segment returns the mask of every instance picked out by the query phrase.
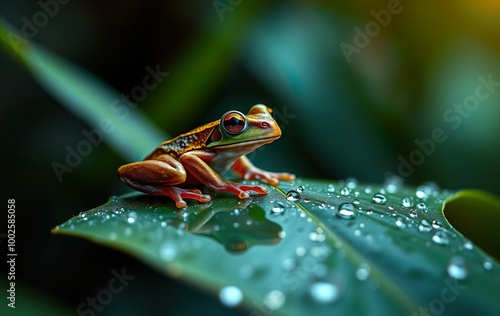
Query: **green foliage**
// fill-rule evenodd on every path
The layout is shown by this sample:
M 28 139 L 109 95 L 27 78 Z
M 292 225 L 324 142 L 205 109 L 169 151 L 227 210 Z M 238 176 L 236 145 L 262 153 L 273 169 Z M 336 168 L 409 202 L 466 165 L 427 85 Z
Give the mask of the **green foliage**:
M 114 197 L 106 204 L 81 214 L 55 228 L 52 232 L 79 236 L 129 253 L 173 277 L 183 279 L 221 295 L 225 299 L 227 286 L 234 286 L 243 292 L 243 306 L 251 311 L 268 312 L 278 311 L 288 315 L 332 315 L 395 314 L 419 312 L 420 308 L 445 311 L 449 314 L 464 313 L 494 314 L 499 293 L 500 267 L 496 262 L 452 227 L 443 215 L 443 203 L 455 195 L 426 184 L 416 189 L 400 186 L 371 186 L 358 184 L 354 181 L 335 183 L 311 180 L 299 180 L 294 183 L 281 183 L 278 188 L 269 187 L 269 194 L 242 201 L 229 197 L 217 196 L 208 204 L 191 203 L 184 209 L 176 209 L 168 198 L 153 197 L 135 193 L 118 198 Z

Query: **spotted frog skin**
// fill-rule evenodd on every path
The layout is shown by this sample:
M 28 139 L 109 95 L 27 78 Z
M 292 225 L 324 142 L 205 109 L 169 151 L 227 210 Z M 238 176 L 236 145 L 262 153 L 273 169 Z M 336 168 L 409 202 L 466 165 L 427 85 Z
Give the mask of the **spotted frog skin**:
M 295 175 L 286 172 L 278 173 L 265 171 L 254 166 L 245 155 L 264 145 L 272 142 L 281 136 L 281 130 L 271 114 L 272 110 L 261 104 L 252 106 L 247 115 L 237 111 L 226 112 L 219 120 L 206 124 L 189 132 L 162 143 L 150 154 L 143 161 L 131 163 L 121 166 L 118 170 L 118 176 L 124 183 L 137 190 L 152 195 L 160 195 L 167 196 L 173 199 L 177 208 L 184 208 L 187 204 L 183 199 L 193 199 L 203 203 L 211 200 L 210 196 L 193 187 L 203 185 L 215 191 L 235 193 L 242 200 L 250 197 L 248 191 L 253 191 L 259 194 L 266 194 L 266 188 L 262 186 L 237 183 L 223 179 L 221 175 L 231 169 L 239 178 L 247 180 L 259 179 L 273 185 L 277 185 L 280 180 L 295 180 Z

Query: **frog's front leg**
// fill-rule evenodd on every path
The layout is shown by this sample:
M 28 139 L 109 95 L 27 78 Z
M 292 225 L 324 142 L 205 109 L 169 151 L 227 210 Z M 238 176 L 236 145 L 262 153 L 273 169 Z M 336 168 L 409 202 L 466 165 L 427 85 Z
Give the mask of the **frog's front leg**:
M 128 164 L 121 166 L 118 170 L 118 175 L 123 182 L 136 190 L 152 195 L 161 195 L 168 196 L 174 200 L 177 208 L 181 208 L 187 205 L 183 198 L 195 199 L 200 202 L 207 202 L 211 199 L 209 195 L 202 194 L 200 190 L 194 190 L 178 188 L 173 186 L 174 185 L 183 183 L 186 179 L 186 171 L 180 162 L 168 155 L 161 155 L 155 160 L 147 160 Z
M 279 183 L 279 179 L 286 180 L 295 180 L 295 175 L 288 173 L 284 172 L 280 173 L 266 171 L 254 166 L 246 156 L 242 156 L 233 164 L 232 169 L 240 178 L 247 180 L 252 180 L 256 179 L 265 181 L 272 185 L 276 185 Z
M 190 173 L 206 186 L 213 190 L 217 191 L 230 192 L 236 194 L 241 199 L 245 199 L 251 197 L 247 191 L 254 191 L 259 194 L 265 194 L 268 192 L 264 186 L 242 184 L 222 179 L 220 175 L 215 172 L 207 163 L 217 155 L 217 154 L 204 151 L 191 151 L 184 154 L 180 157 L 180 161 L 186 169 Z

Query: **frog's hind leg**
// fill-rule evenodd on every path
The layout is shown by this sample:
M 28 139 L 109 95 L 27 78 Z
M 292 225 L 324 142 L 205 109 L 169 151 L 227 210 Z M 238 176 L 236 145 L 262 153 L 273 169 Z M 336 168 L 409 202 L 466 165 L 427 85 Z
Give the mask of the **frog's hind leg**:
M 202 194 L 200 190 L 196 190 L 177 188 L 172 185 L 183 183 L 186 179 L 186 173 L 184 168 L 181 163 L 168 155 L 160 156 L 158 160 L 147 160 L 128 164 L 121 166 L 118 170 L 118 175 L 123 182 L 136 190 L 152 195 L 159 195 L 168 196 L 174 200 L 177 208 L 181 208 L 187 205 L 183 198 L 194 199 L 200 202 L 207 202 L 211 199 L 209 195 Z

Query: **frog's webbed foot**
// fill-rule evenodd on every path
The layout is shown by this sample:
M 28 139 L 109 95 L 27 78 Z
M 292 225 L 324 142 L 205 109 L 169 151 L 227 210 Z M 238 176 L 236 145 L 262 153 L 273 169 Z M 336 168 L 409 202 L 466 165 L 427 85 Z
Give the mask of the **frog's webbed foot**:
M 268 193 L 265 187 L 257 185 L 250 185 L 238 183 L 230 181 L 223 180 L 218 183 L 214 184 L 207 184 L 212 189 L 218 191 L 228 192 L 236 194 L 240 199 L 246 199 L 250 197 L 250 194 L 246 191 L 253 191 L 260 195 Z
M 173 199 L 177 208 L 184 208 L 187 204 L 183 199 L 192 199 L 196 200 L 200 202 L 207 202 L 211 200 L 210 195 L 202 194 L 201 190 L 193 189 L 186 189 L 171 186 L 160 188 L 153 194 L 157 195 L 163 195 L 168 196 Z

